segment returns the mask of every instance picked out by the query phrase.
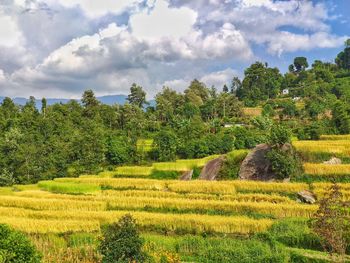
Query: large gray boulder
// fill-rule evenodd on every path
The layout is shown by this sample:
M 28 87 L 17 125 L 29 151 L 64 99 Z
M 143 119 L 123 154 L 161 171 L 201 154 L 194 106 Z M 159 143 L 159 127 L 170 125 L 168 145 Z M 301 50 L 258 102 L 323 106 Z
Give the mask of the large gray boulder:
M 251 180 L 268 181 L 273 180 L 275 176 L 271 169 L 271 165 L 270 161 L 266 158 L 266 154 L 271 150 L 271 146 L 267 144 L 260 144 L 255 147 L 247 156 L 242 163 L 240 168 L 239 175 L 240 180 Z
M 202 169 L 199 179 L 204 180 L 216 180 L 218 176 L 220 170 L 224 162 L 225 158 L 224 156 L 219 156 L 221 157 L 212 160 L 207 163 Z

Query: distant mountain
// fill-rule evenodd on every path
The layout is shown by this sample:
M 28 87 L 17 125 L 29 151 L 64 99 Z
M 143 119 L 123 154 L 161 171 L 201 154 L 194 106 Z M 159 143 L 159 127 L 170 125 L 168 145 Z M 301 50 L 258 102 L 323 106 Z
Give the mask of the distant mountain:
M 102 103 L 108 105 L 112 105 L 116 104 L 123 105 L 127 102 L 127 96 L 125 95 L 108 95 L 104 96 L 97 97 L 97 99 Z M 60 103 L 64 104 L 70 101 L 72 99 L 58 98 L 47 98 L 47 103 L 48 105 L 52 105 L 56 103 Z M 13 98 L 14 103 L 22 106 L 26 104 L 29 99 L 20 97 L 15 97 L 17 98 Z M 41 110 L 41 99 L 36 99 L 36 107 Z M 149 103 L 150 106 L 155 106 L 155 100 L 150 100 Z M 1 104 L 5 97 L 1 96 L 0 97 L 0 102 Z M 76 101 L 81 101 L 77 99 L 76 99 Z
M 118 104 L 122 105 L 125 104 L 127 97 L 126 95 L 107 95 L 109 96 L 105 96 L 97 97 L 97 98 L 101 103 L 109 105 Z M 62 103 L 64 104 L 70 101 L 70 99 L 60 98 L 47 98 L 47 104 L 50 105 L 57 103 Z M 13 98 L 14 103 L 22 106 L 26 104 L 29 99 L 20 97 L 15 97 L 17 98 Z M 41 99 L 37 99 L 36 102 L 36 106 L 41 109 Z M 0 102 L 2 102 L 5 97 L 0 96 Z M 76 100 L 79 101 L 81 100 Z

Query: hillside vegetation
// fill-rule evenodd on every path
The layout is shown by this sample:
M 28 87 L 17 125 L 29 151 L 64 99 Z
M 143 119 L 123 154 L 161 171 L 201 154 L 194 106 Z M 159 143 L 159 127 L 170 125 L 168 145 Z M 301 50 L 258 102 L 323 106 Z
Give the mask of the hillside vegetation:
M 305 57 L 296 58 L 286 74 L 259 61 L 246 68 L 243 80 L 233 77 L 230 87 L 226 86 L 220 91 L 194 79 L 182 94 L 166 86 L 155 96 L 156 107 L 148 106 L 145 91 L 136 84 L 132 85 L 127 104 L 110 106 L 99 103 L 91 89 L 83 93 L 81 104 L 76 101 L 48 106 L 43 98 L 41 109 L 36 109 L 34 97 L 23 107 L 14 104 L 10 98 L 6 98 L 0 106 L 0 222 L 26 234 L 43 256 L 43 262 L 103 262 L 99 247 L 104 226 L 115 222 L 129 214 L 135 219 L 145 243 L 142 248 L 152 262 L 332 262 L 339 257 L 345 262 L 350 260 L 349 204 L 350 200 L 350 66 L 346 56 L 350 51 L 349 42 L 334 63 L 315 61 L 310 67 Z M 267 156 L 276 177 L 270 182 L 239 180 L 239 172 L 242 161 L 257 144 L 267 144 L 271 149 Z M 223 161 L 215 181 L 199 180 L 201 171 L 207 163 L 218 158 Z M 315 202 L 308 203 L 300 197 L 301 193 L 312 194 Z M 178 180 L 186 173 L 191 173 L 191 181 Z M 0 246 L 0 261 L 9 255 Z M 323 230 L 322 223 L 329 227 Z

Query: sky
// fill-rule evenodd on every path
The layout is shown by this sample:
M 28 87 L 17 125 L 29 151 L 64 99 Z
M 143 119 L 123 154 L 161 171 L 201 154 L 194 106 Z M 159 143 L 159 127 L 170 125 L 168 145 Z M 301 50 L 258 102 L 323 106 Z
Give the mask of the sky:
M 144 88 L 150 99 L 165 86 L 182 92 L 194 78 L 218 89 L 229 83 L 234 76 L 244 77 L 244 69 L 256 61 L 262 61 L 285 72 L 295 56 L 306 56 L 310 64 L 316 59 L 331 62 L 344 47 L 344 41 L 350 37 L 350 0 L 342 0 L 315 1 L 309 0 L 134 0 L 0 0 L 0 96 L 48 98 L 79 98 L 85 89 L 93 89 L 96 95 L 128 94 L 131 84 L 136 83 Z

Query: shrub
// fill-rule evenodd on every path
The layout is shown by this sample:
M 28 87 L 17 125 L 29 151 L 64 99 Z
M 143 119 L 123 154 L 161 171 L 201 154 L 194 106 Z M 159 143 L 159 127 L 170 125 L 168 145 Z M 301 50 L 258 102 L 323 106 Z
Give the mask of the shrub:
M 13 173 L 7 170 L 8 169 L 3 169 L 2 173 L 0 175 L 0 187 L 3 186 L 13 186 L 11 185 L 15 184 L 15 180 L 13 176 Z
M 122 164 L 127 162 L 130 161 L 132 150 L 132 146 L 130 140 L 126 137 L 122 136 L 120 137 L 109 137 L 107 140 L 106 145 L 107 147 L 106 158 L 109 163 L 115 165 Z
M 146 254 L 142 251 L 142 247 L 145 241 L 140 237 L 135 221 L 131 215 L 127 214 L 122 217 L 117 223 L 112 224 L 108 226 L 103 231 L 103 238 L 100 245 L 100 251 L 103 257 L 102 262 L 107 263 L 113 263 L 117 262 L 121 263 L 138 262 L 144 262 L 146 258 Z
M 153 145 L 154 151 L 159 161 L 172 161 L 176 159 L 177 139 L 176 135 L 173 131 L 169 130 L 161 130 L 156 136 L 154 140 Z
M 226 158 L 221 169 L 220 170 L 219 175 L 220 179 L 224 180 L 231 179 L 237 179 L 240 167 L 241 164 L 244 159 L 248 153 L 248 151 L 246 150 L 238 150 L 230 152 L 226 156 Z
M 268 152 L 266 156 L 267 158 L 271 163 L 271 167 L 272 171 L 276 174 L 277 179 L 283 179 L 291 177 L 295 177 L 299 175 L 302 171 L 302 168 L 301 163 L 299 159 L 294 151 L 290 152 L 287 152 L 282 150 L 278 148 L 275 148 Z
M 10 228 L 5 225 L 0 225 L 0 262 L 13 263 L 36 263 L 41 261 L 41 255 L 36 251 L 34 247 L 27 238 L 26 236 L 19 232 L 11 230 Z
M 281 125 L 275 125 L 271 128 L 270 137 L 270 143 L 274 145 L 283 145 L 291 142 L 291 135 L 292 135 L 290 130 Z

